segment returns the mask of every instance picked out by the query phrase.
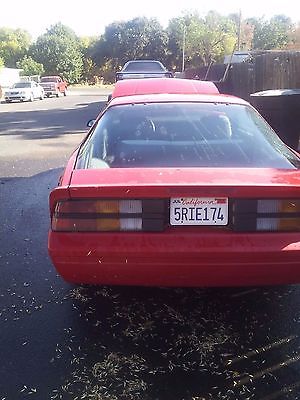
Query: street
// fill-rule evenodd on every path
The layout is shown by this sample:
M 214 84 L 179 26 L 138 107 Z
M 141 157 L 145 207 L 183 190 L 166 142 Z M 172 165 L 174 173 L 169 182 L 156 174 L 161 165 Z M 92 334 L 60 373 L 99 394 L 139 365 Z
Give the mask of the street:
M 49 226 L 48 198 L 50 190 L 55 186 L 66 162 L 87 131 L 86 122 L 96 116 L 105 103 L 108 92 L 95 89 L 75 89 L 66 97 L 53 98 L 27 103 L 0 104 L 0 334 L 0 400 L 38 399 L 89 400 L 193 400 L 223 399 L 236 400 L 256 399 L 261 400 L 300 399 L 300 288 L 296 285 L 273 287 L 220 288 L 158 288 L 77 286 L 66 283 L 56 273 L 47 253 L 47 234 Z

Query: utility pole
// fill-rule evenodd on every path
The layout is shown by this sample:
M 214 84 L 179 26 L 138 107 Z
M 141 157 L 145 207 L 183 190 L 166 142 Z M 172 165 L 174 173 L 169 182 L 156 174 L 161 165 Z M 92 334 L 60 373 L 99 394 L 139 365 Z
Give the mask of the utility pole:
M 241 29 L 242 17 L 241 8 L 239 11 L 238 27 L 238 31 L 237 46 L 237 50 L 240 51 L 241 49 Z
M 186 33 L 186 27 L 184 24 L 183 33 L 183 38 L 182 55 L 182 72 L 184 72 L 185 64 L 185 49 Z

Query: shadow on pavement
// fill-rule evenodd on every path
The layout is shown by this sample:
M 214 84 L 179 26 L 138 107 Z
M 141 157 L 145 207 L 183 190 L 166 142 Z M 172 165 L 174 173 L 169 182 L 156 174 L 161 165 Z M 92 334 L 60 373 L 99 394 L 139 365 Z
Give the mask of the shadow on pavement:
M 76 134 L 88 131 L 86 124 L 90 119 L 95 118 L 106 104 L 105 102 L 92 102 L 90 103 L 77 103 L 74 108 L 68 109 L 64 109 L 58 108 L 46 110 L 39 110 L 19 112 L 12 111 L 1 114 L 0 129 L 1 135 L 19 136 L 26 140 L 31 140 L 55 138 L 71 134 Z M 66 125 L 66 118 L 68 118 L 68 122 Z

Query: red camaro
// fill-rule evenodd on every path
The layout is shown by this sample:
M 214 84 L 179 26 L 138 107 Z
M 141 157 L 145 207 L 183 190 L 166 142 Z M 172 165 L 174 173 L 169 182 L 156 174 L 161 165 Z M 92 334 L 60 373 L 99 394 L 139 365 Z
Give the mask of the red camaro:
M 300 156 L 285 145 L 256 111 L 244 100 L 219 94 L 215 89 L 209 94 L 198 94 L 188 88 L 176 90 L 178 79 L 169 79 L 168 85 L 176 85 L 162 93 L 148 88 L 144 94 L 134 94 L 127 87 L 128 95 L 115 96 L 104 111 L 99 115 L 83 142 L 71 157 L 57 187 L 50 194 L 51 228 L 49 234 L 49 254 L 59 273 L 69 282 L 117 285 L 221 286 L 294 283 L 300 280 Z

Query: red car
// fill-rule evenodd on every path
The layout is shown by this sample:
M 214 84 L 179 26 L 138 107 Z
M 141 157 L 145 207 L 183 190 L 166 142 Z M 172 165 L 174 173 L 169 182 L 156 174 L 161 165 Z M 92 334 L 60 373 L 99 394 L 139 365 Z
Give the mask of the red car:
M 128 88 L 128 95 L 115 97 L 98 117 L 83 142 L 71 157 L 57 187 L 50 194 L 51 228 L 49 234 L 49 253 L 57 270 L 65 280 L 71 282 L 116 285 L 201 286 L 226 286 L 295 283 L 300 281 L 300 155 L 284 144 L 255 109 L 244 100 L 220 94 L 194 94 L 187 83 L 186 92 L 176 90 L 178 79 L 168 80 L 175 86 L 166 93 L 151 93 L 149 88 L 142 94 L 133 95 Z
M 63 94 L 65 97 L 67 94 L 67 84 L 62 77 L 58 76 L 45 76 L 41 78 L 40 85 L 44 88 L 45 96 L 47 97 L 54 96 L 59 97 L 60 94 Z

